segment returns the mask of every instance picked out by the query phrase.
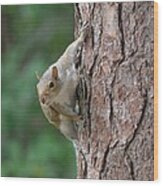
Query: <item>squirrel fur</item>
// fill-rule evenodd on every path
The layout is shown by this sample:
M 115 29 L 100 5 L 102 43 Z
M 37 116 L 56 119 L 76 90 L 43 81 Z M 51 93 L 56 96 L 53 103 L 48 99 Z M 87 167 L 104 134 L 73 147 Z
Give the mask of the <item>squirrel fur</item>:
M 74 123 L 82 118 L 75 112 L 76 100 L 76 89 L 78 82 L 78 76 L 75 67 L 75 60 L 78 48 L 82 45 L 85 39 L 88 29 L 88 25 L 85 25 L 82 29 L 79 37 L 74 42 L 69 45 L 63 54 L 56 63 L 52 64 L 45 72 L 40 79 L 37 85 L 37 89 L 39 100 L 42 110 L 49 122 L 55 126 L 55 127 L 61 131 L 61 133 L 69 139 L 73 140 L 78 138 L 76 128 Z

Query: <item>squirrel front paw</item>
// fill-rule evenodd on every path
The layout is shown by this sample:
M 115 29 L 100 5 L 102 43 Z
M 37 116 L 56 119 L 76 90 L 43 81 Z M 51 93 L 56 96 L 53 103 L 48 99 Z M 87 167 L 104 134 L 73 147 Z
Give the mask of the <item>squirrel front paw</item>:
M 83 119 L 84 118 L 80 115 L 77 115 L 72 117 L 73 121 L 82 121 Z

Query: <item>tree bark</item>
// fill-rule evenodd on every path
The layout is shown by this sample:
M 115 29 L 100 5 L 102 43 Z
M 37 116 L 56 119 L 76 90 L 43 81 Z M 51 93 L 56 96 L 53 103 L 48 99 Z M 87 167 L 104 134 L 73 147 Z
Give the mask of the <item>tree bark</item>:
M 77 160 L 78 178 L 103 179 L 143 180 L 154 180 L 154 141 L 153 137 L 154 125 L 154 106 L 153 102 L 154 96 L 153 84 L 154 78 L 153 76 L 154 72 L 154 39 L 153 35 L 154 25 L 154 2 L 131 2 L 121 3 L 115 2 L 113 3 L 85 3 L 75 4 L 75 36 L 79 35 L 81 26 L 84 21 L 90 22 L 91 27 L 91 31 L 85 42 L 78 60 L 78 67 L 81 77 L 80 84 L 78 89 L 79 93 L 79 100 L 80 110 L 84 120 L 78 124 L 79 128 L 79 141 L 77 147 Z

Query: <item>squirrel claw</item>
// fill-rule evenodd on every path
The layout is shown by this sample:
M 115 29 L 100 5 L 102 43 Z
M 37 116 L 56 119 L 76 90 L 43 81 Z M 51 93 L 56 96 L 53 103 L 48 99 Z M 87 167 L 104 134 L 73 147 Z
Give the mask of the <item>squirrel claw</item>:
M 82 26 L 81 29 L 81 34 L 83 39 L 85 39 L 89 31 L 90 27 L 90 23 L 88 21 L 84 21 Z

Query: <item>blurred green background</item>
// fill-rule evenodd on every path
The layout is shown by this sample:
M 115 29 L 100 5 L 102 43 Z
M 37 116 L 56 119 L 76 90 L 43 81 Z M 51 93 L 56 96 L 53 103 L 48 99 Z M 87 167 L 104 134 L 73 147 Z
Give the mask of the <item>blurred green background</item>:
M 35 74 L 35 70 L 41 74 L 45 71 L 52 62 L 57 60 L 69 43 L 73 41 L 73 4 L 52 4 L 47 5 L 13 5 L 1 6 L 2 23 L 1 39 L 2 45 L 1 52 L 2 96 L 1 139 L 2 154 L 1 175 L 11 177 L 34 177 L 69 178 L 76 178 L 76 171 L 75 154 L 72 143 L 68 141 L 65 137 L 61 135 L 59 131 L 49 124 L 42 112 L 38 100 L 36 89 L 37 80 Z

